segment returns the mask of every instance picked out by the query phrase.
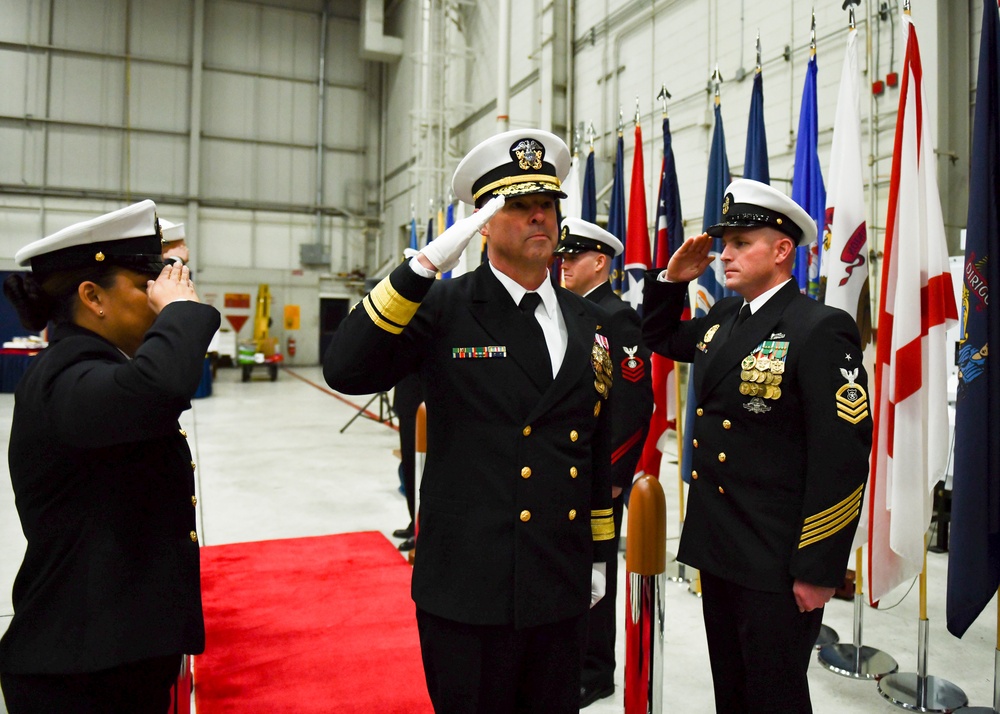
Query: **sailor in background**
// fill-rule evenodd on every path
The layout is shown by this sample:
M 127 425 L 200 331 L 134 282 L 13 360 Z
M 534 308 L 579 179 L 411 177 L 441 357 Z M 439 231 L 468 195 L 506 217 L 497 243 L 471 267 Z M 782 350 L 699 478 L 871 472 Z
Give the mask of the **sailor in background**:
M 200 303 L 186 267 L 164 266 L 154 202 L 148 200 L 65 229 L 20 249 L 14 259 L 32 272 L 10 274 L 3 287 L 25 327 L 37 331 L 52 323 L 50 345 L 33 360 L 16 389 L 9 446 L 9 467 L 17 511 L 28 546 L 12 590 L 14 614 L 0 644 L 0 681 L 9 714 L 48 712 L 108 712 L 116 714 L 165 714 L 184 654 L 202 653 L 204 642 L 193 460 L 186 436 L 177 422 L 198 387 L 206 348 L 221 319 L 217 310 Z
M 616 541 L 621 528 L 626 490 L 630 488 L 649 427 L 653 406 L 649 349 L 642 343 L 640 319 L 636 311 L 615 294 L 609 281 L 612 259 L 623 252 L 623 245 L 614 235 L 592 223 L 574 218 L 564 218 L 556 253 L 561 256 L 563 283 L 567 289 L 600 305 L 610 314 L 610 321 L 615 393 L 612 402 L 612 455 L 611 462 L 613 507 Z M 581 708 L 613 694 L 615 665 L 617 557 L 608 562 L 606 596 L 590 610 L 588 633 L 581 683 Z
M 653 351 L 676 360 L 694 362 L 693 466 L 687 513 L 677 559 L 701 570 L 704 614 L 718 713 L 811 713 L 807 670 L 825 604 L 842 581 L 862 503 L 872 437 L 868 384 L 857 327 L 851 315 L 803 296 L 791 275 L 796 246 L 816 240 L 816 222 L 790 198 L 765 184 L 740 178 L 726 189 L 721 222 L 704 234 L 688 239 L 663 268 L 650 271 L 645 279 L 643 336 Z M 712 236 L 721 236 L 725 245 L 720 257 L 728 288 L 741 296 L 719 300 L 704 318 L 680 321 L 686 287 L 712 263 Z
M 190 260 L 189 251 L 186 241 L 186 232 L 183 223 L 176 224 L 160 218 L 162 237 L 162 255 L 165 263 L 173 263 L 179 266 L 187 265 Z
M 578 712 L 582 648 L 588 608 L 604 594 L 605 563 L 616 556 L 608 463 L 611 459 L 608 399 L 613 388 L 607 313 L 594 304 L 552 284 L 547 268 L 558 238 L 557 203 L 571 158 L 563 140 L 540 130 L 516 130 L 491 137 L 474 148 L 459 165 L 453 179 L 454 194 L 480 211 L 458 222 L 383 280 L 341 323 L 324 357 L 324 378 L 333 389 L 351 394 L 385 390 L 407 373 L 419 373 L 427 407 L 427 458 L 420 486 L 420 514 L 412 586 L 428 690 L 437 714 L 509 713 L 566 714 Z M 435 281 L 435 272 L 451 270 L 477 231 L 488 239 L 489 262 L 458 278 Z

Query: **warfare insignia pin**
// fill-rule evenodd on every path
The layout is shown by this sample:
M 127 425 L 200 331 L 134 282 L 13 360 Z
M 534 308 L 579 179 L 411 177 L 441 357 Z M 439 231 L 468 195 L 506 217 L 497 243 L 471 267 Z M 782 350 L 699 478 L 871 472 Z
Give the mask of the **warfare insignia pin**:
M 708 329 L 703 338 L 703 342 L 707 344 L 711 342 L 719 328 L 721 324 L 715 324 Z
M 524 139 L 513 145 L 510 151 L 511 155 L 517 160 L 520 168 L 525 171 L 531 169 L 536 171 L 541 169 L 543 165 L 542 161 L 544 156 L 544 146 L 539 142 L 533 139 Z
M 749 411 L 756 414 L 762 414 L 770 411 L 771 407 L 764 402 L 759 396 L 754 396 L 749 402 L 744 404 L 743 407 Z
M 852 424 L 856 424 L 869 415 L 867 396 L 863 388 L 854 382 L 859 372 L 859 368 L 849 371 L 841 367 L 840 371 L 843 377 L 847 380 L 847 384 L 840 387 L 836 393 L 836 402 L 837 416 Z
M 638 345 L 631 347 L 622 347 L 627 356 L 623 361 L 621 365 L 621 373 L 623 378 L 631 382 L 635 383 L 642 379 L 644 375 L 644 361 L 634 355 L 638 349 Z
M 785 333 L 772 333 L 770 337 L 770 340 L 781 340 L 785 337 Z

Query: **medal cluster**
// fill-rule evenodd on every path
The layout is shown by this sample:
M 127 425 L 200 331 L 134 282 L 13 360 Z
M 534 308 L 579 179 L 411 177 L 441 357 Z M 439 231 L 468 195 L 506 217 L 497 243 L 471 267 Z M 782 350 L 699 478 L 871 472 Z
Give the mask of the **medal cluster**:
M 597 334 L 592 349 L 592 365 L 595 376 L 594 387 L 598 394 L 607 399 L 611 389 L 613 378 L 613 365 L 609 355 L 607 338 Z
M 740 393 L 745 396 L 760 397 L 767 399 L 776 400 L 780 398 L 782 393 L 781 386 L 785 365 L 785 358 L 788 348 L 788 342 L 783 342 L 768 340 L 761 343 L 751 354 L 744 358 L 741 364 L 741 376 Z

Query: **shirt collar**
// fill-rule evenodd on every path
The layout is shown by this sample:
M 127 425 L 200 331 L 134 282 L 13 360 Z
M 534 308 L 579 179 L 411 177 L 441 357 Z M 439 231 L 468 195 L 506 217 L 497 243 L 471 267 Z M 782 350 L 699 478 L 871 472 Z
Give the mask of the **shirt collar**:
M 539 294 L 546 313 L 552 318 L 558 308 L 558 300 L 547 269 L 545 278 L 542 283 L 535 291 Z M 511 278 L 497 269 L 493 264 L 489 263 L 490 269 L 510 295 L 515 304 L 519 304 L 527 290 Z
M 765 305 L 768 300 L 789 282 L 791 278 L 781 283 L 766 291 L 749 302 L 751 314 L 755 314 Z M 743 304 L 747 304 L 746 299 Z

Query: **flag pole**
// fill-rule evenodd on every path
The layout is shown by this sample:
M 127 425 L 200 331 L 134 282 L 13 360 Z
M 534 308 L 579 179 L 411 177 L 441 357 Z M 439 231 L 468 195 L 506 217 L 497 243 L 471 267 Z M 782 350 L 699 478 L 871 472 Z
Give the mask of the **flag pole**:
M 928 537 L 925 533 L 924 543 L 923 567 L 919 576 L 919 611 L 918 636 L 917 673 L 894 673 L 880 679 L 877 686 L 880 694 L 896 706 L 907 709 L 915 709 L 922 712 L 951 712 L 968 704 L 968 699 L 963 690 L 944 678 L 927 675 L 927 669 L 929 654 L 929 621 L 927 615 L 927 549 Z M 909 12 L 909 2 L 904 4 L 904 12 Z
M 854 605 L 854 642 L 850 644 L 846 643 L 834 643 L 823 646 L 817 655 L 818 663 L 832 672 L 849 678 L 869 680 L 876 679 L 898 671 L 898 664 L 894 658 L 882 651 L 862 644 L 863 622 L 863 565 L 862 550 L 861 546 L 855 552 L 856 570 Z

